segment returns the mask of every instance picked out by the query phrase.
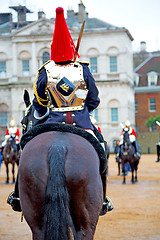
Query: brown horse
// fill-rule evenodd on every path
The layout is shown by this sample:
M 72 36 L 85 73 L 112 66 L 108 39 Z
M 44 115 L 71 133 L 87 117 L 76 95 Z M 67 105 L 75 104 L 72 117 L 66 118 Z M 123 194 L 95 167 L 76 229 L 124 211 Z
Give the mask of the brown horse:
M 30 122 L 34 123 L 33 114 L 34 106 L 29 106 L 30 102 L 26 91 L 24 99 L 28 110 L 28 115 L 21 121 L 24 128 L 24 132 L 27 131 L 23 136 L 21 140 L 22 151 L 20 161 L 18 178 L 19 182 L 19 190 L 20 202 L 23 214 L 32 232 L 33 240 L 68 240 L 72 239 L 79 240 L 92 240 L 94 236 L 97 224 L 102 207 L 103 199 L 103 190 L 100 172 L 100 163 L 99 156 L 91 143 L 86 139 L 79 135 L 70 132 L 52 131 L 43 132 L 37 135 L 40 125 L 46 128 L 44 124 L 37 125 L 30 130 Z M 26 135 L 32 138 L 23 145 L 23 139 L 25 142 Z M 34 130 L 37 133 L 33 136 Z M 76 129 L 72 125 L 70 127 Z M 91 138 L 95 138 L 91 134 Z M 25 100 L 27 96 L 28 101 Z M 90 134 L 84 131 L 86 134 Z
M 134 147 L 131 143 L 129 138 L 129 134 L 127 130 L 125 131 L 124 129 L 123 138 L 123 144 L 121 145 L 120 152 L 120 156 L 122 163 L 123 183 L 122 181 L 123 185 L 124 184 L 126 183 L 125 170 L 125 165 L 128 161 L 129 165 L 130 163 L 132 175 L 131 176 L 131 181 L 132 183 L 136 183 L 138 181 L 137 176 L 138 166 L 140 157 L 138 157 L 136 156 L 136 152 Z M 139 149 L 139 152 L 141 152 L 140 145 L 138 145 Z
M 93 146 L 85 139 L 80 136 L 70 133 L 55 132 L 43 133 L 35 137 L 26 144 L 21 155 L 19 169 L 19 188 L 21 208 L 25 218 L 33 234 L 33 240 L 59 240 L 72 239 L 71 236 L 78 240 L 89 240 L 93 239 L 97 223 L 102 206 L 103 196 L 102 183 L 99 168 L 99 158 Z
M 7 174 L 6 182 L 8 185 L 9 181 L 9 164 L 12 164 L 12 169 L 13 181 L 11 182 L 15 183 L 15 164 L 19 165 L 19 154 L 16 143 L 15 138 L 14 136 L 10 136 L 10 138 L 8 139 L 6 144 L 3 150 L 2 157 L 3 160 L 5 164 L 6 168 L 6 176 Z

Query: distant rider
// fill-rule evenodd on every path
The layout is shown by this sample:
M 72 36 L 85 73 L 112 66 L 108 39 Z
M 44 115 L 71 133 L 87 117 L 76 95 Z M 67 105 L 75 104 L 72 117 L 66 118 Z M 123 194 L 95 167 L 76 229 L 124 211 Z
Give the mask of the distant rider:
M 120 150 L 123 143 L 123 137 L 124 130 L 125 130 L 127 130 L 129 134 L 129 138 L 131 143 L 134 147 L 135 148 L 136 156 L 139 157 L 142 155 L 139 153 L 138 144 L 136 140 L 136 134 L 135 130 L 131 127 L 131 124 L 129 120 L 126 120 L 125 125 L 125 127 L 123 131 L 122 129 L 121 135 L 120 133 L 120 138 L 119 147 L 117 147 L 117 151 L 116 160 L 119 160 Z
M 9 127 L 6 131 L 5 135 L 5 139 L 2 143 L 2 153 L 5 145 L 6 145 L 7 141 L 11 136 L 14 137 L 15 137 L 15 139 L 18 152 L 20 148 L 19 144 L 20 140 L 19 142 L 20 136 L 20 131 L 18 127 L 17 128 L 16 123 L 13 117 L 10 122 Z

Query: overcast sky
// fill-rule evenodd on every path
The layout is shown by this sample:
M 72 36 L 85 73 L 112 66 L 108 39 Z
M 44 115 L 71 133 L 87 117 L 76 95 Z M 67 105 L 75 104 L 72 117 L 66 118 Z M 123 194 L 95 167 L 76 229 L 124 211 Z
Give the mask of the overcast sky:
M 147 45 L 147 51 L 153 51 L 160 50 L 160 0 L 83 0 L 84 5 L 86 6 L 86 10 L 89 14 L 89 17 L 95 17 L 105 21 L 116 26 L 120 27 L 124 27 L 128 29 L 134 39 L 133 44 L 133 51 L 139 51 L 140 47 L 140 42 L 145 41 Z M 9 6 L 18 5 L 16 4 L 26 5 L 30 10 L 35 12 L 31 14 L 27 14 L 27 20 L 37 20 L 37 12 L 42 9 L 46 14 L 47 18 L 55 17 L 55 9 L 59 6 L 63 7 L 66 13 L 68 8 L 72 8 L 74 11 L 78 11 L 78 4 L 81 0 L 18 0 L 0 0 L 0 12 L 10 12 L 14 13 L 14 10 L 9 9 Z

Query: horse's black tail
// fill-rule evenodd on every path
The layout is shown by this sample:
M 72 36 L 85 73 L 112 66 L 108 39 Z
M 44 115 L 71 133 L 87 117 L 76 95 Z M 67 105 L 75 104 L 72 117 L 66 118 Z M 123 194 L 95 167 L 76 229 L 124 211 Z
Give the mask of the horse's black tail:
M 60 240 L 71 239 L 71 235 L 73 234 L 75 240 L 76 239 L 75 234 L 75 230 L 69 209 L 69 195 L 65 178 L 65 172 L 64 168 L 66 155 L 67 155 L 67 151 L 66 147 L 62 146 L 55 145 L 50 148 L 48 156 L 49 169 L 49 173 L 46 192 L 44 211 L 44 221 L 45 227 L 44 240 Z

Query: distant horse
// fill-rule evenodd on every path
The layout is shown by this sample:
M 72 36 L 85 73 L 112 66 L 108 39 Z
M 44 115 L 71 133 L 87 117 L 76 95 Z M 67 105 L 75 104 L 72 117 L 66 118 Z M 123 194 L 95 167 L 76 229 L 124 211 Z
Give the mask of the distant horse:
M 131 143 L 129 137 L 129 132 L 124 130 L 123 137 L 123 144 L 121 145 L 120 152 L 120 157 L 122 161 L 122 165 L 123 181 L 124 185 L 126 183 L 125 172 L 125 165 L 128 161 L 131 167 L 131 171 L 132 175 L 131 178 L 131 182 L 134 183 L 138 181 L 137 178 L 137 173 L 139 161 L 140 158 L 136 156 L 135 148 L 134 147 Z M 140 151 L 140 145 L 139 147 L 139 153 Z
M 97 223 L 102 206 L 103 200 L 103 191 L 100 173 L 100 163 L 98 154 L 91 143 L 79 135 L 68 132 L 52 131 L 48 131 L 35 136 L 31 140 L 27 142 L 23 149 L 20 160 L 19 171 L 19 190 L 21 207 L 25 218 L 30 228 L 31 228 L 33 240 L 67 240 L 71 239 L 84 240 L 92 240 L 94 236 Z M 30 136 L 30 132 L 38 131 L 40 125 L 36 126 L 23 135 L 21 144 L 26 138 L 26 136 Z M 28 125 L 30 121 L 30 113 L 22 120 L 22 124 L 27 121 L 26 118 L 28 118 Z
M 11 182 L 15 183 L 15 164 L 19 165 L 19 154 L 16 143 L 15 138 L 15 136 L 10 136 L 10 137 L 7 141 L 6 145 L 4 147 L 2 155 L 2 158 L 5 164 L 6 168 L 6 173 L 7 177 L 6 179 L 6 183 L 9 183 L 9 164 L 12 164 L 12 169 L 13 181 Z

